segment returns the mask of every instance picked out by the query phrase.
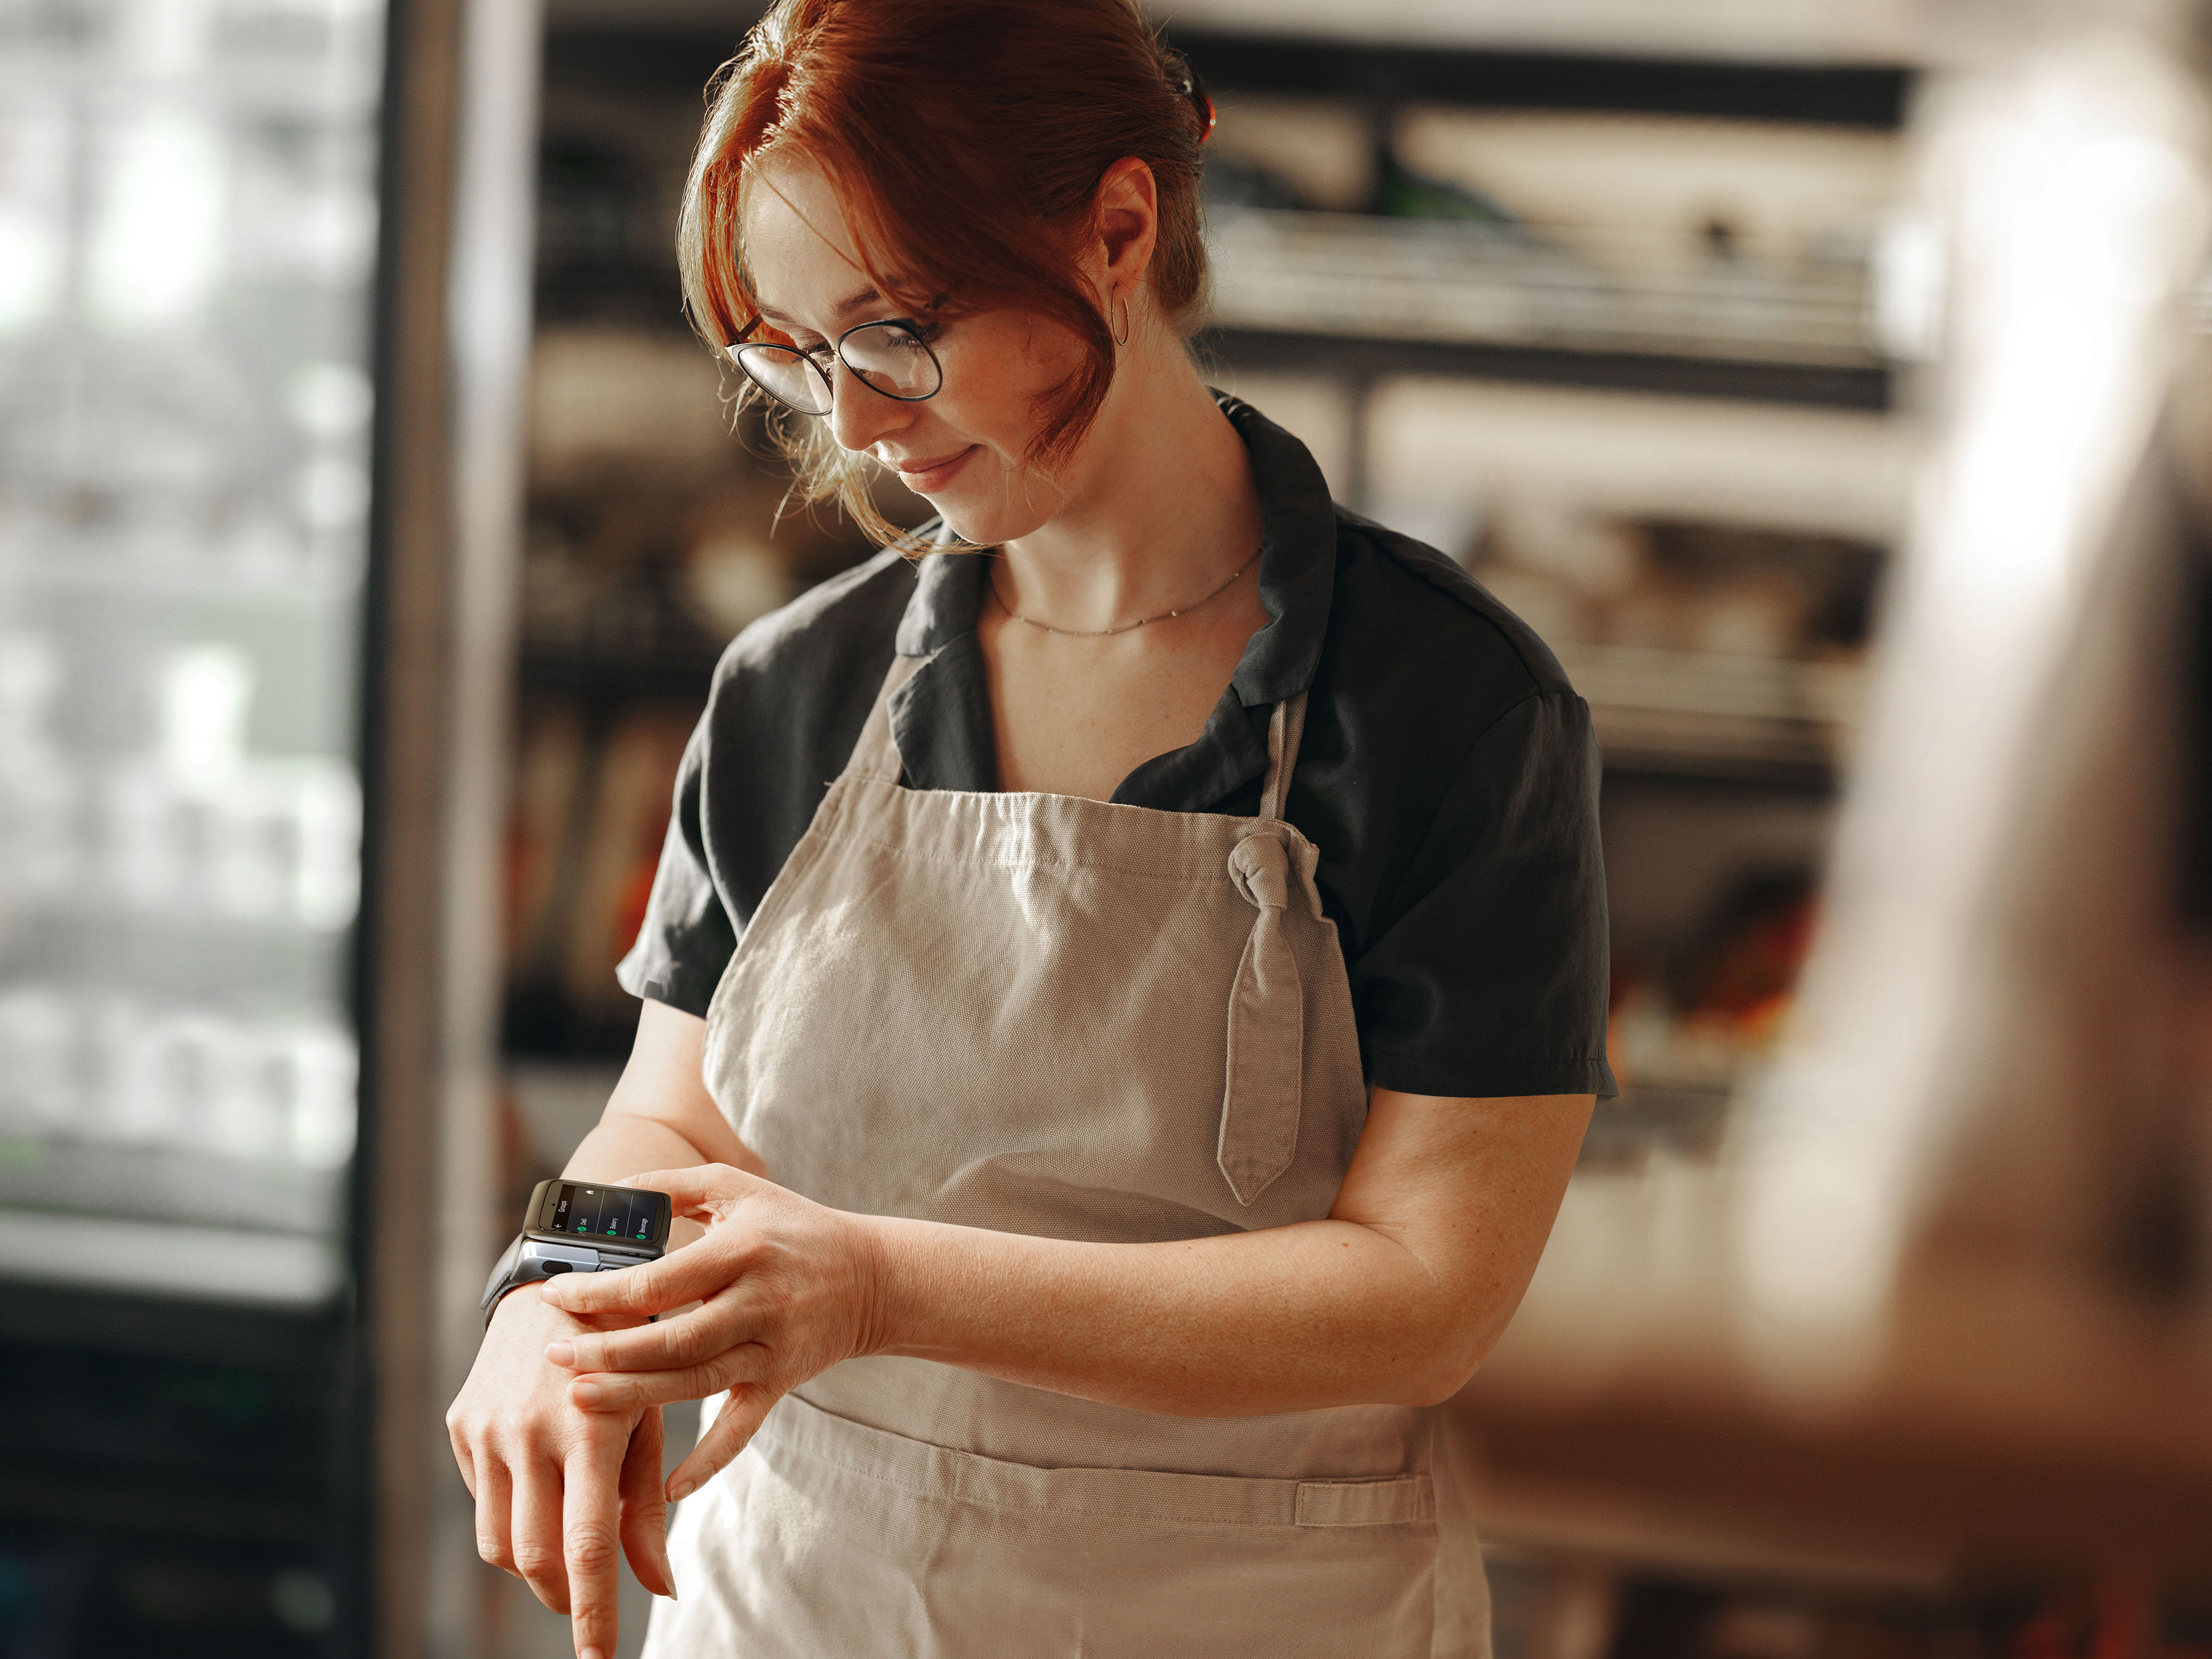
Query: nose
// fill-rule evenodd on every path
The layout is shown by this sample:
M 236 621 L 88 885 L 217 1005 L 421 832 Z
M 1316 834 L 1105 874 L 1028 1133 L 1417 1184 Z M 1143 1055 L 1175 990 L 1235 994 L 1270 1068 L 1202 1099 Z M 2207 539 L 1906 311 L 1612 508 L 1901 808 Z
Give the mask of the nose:
M 832 408 L 828 417 L 833 436 L 843 449 L 857 452 L 870 450 L 874 444 L 911 422 L 915 417 L 912 405 L 878 393 L 860 380 L 841 358 L 834 358 L 831 370 Z

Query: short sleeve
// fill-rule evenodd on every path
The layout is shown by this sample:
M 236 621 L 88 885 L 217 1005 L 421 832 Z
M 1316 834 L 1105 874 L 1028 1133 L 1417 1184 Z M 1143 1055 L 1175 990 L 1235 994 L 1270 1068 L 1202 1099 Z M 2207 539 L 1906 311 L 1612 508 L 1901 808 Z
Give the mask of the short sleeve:
M 1569 690 L 1540 692 L 1512 705 L 1479 734 L 1462 759 L 1368 945 L 1349 968 L 1371 1080 L 1404 1092 L 1457 1097 L 1618 1092 L 1604 1054 L 1610 955 L 1597 806 L 1601 765 L 1586 703 Z
M 656 1000 L 702 1018 L 736 943 L 736 932 L 712 878 L 706 850 L 703 805 L 711 705 L 688 741 L 678 774 L 670 821 L 640 934 L 615 971 L 618 982 L 632 995 Z

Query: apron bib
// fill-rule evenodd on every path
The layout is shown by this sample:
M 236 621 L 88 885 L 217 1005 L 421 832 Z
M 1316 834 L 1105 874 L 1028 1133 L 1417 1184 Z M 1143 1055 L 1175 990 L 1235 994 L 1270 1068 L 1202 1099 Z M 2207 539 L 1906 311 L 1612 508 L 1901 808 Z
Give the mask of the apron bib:
M 1326 1217 L 1358 1143 L 1367 1101 L 1345 963 L 1314 881 L 1317 849 L 1282 817 L 1305 699 L 1275 707 L 1260 817 L 1168 812 L 1069 796 L 902 789 L 891 701 L 920 659 L 896 658 L 851 758 L 746 929 L 710 1003 L 704 1071 L 714 1099 L 779 1183 L 831 1207 L 1045 1236 L 1126 1243 L 1197 1237 Z M 832 1655 L 1336 1656 L 1487 1659 L 1487 1591 L 1433 1411 L 1376 1405 L 1243 1419 L 1182 1419 L 1083 1401 L 918 1359 L 876 1357 L 834 1366 L 778 1403 L 744 1454 L 679 1510 L 670 1547 L 684 1600 L 656 1603 L 647 1659 L 823 1659 Z

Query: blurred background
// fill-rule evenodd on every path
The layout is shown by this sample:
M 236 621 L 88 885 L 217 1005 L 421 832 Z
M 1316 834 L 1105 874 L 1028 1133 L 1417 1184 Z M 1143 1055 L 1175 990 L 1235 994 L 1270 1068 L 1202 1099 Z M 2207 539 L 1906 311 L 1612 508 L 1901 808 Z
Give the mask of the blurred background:
M 1155 13 L 1219 101 L 1206 185 L 1217 293 L 1200 362 L 1312 447 L 1339 499 L 1456 557 L 1548 639 L 1597 715 L 1613 936 L 1612 1055 L 1624 1092 L 1601 1108 L 1528 1302 L 1450 1419 L 1488 1538 L 1500 1659 L 2017 1659 L 2212 1653 L 2212 382 L 2204 361 L 2211 14 L 2182 0 L 1859 0 L 1190 1 Z M 0 0 L 0 1656 L 560 1656 L 567 1626 L 480 1562 L 439 1419 L 474 1350 L 481 1279 L 523 1199 L 599 1115 L 637 1015 L 611 974 L 641 919 L 679 753 L 725 641 L 869 549 L 843 522 L 777 510 L 787 480 L 680 316 L 672 235 L 703 85 L 757 12 L 731 0 Z M 635 1653 L 646 1600 L 628 1583 L 623 1653 Z

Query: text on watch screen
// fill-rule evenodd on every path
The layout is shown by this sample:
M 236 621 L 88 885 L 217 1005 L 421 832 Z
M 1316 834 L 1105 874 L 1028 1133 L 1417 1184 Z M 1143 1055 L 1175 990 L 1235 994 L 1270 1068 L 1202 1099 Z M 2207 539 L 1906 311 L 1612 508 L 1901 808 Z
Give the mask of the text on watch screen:
M 651 1243 L 659 1201 L 657 1194 L 649 1192 L 589 1187 L 563 1183 L 557 1191 L 550 1231 L 568 1234 Z

